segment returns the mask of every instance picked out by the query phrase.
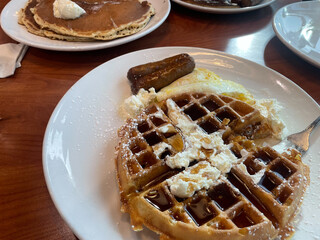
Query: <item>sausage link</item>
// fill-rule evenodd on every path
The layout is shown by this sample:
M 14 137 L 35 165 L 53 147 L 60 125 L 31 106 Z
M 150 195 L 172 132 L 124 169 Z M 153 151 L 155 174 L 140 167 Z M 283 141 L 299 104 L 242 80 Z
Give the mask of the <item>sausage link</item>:
M 177 55 L 161 60 L 162 61 L 153 62 L 137 66 L 130 69 L 127 74 L 127 77 L 129 81 L 132 93 L 137 95 L 139 89 L 143 88 L 147 90 L 152 87 L 157 91 L 164 87 L 168 85 L 177 79 L 187 74 L 192 72 L 195 67 L 195 63 L 192 57 L 185 53 Z

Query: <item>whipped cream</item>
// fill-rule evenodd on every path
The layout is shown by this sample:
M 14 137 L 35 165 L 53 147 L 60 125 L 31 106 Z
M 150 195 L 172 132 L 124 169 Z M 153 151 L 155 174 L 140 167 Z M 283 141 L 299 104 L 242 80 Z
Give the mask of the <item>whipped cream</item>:
M 152 147 L 155 155 L 159 157 L 160 157 L 160 156 L 164 151 L 168 150 L 172 150 L 172 149 L 171 145 L 168 144 L 164 142 L 160 142 L 162 143 L 157 144 Z
M 224 144 L 222 137 L 222 131 L 218 131 L 211 134 L 204 133 L 197 124 L 192 123 L 187 117 L 180 113 L 180 111 L 178 107 L 174 101 L 170 99 L 167 100 L 168 115 L 175 125 L 182 131 L 184 138 L 184 151 L 176 153 L 176 155 L 167 157 L 166 164 L 171 168 L 187 168 L 192 160 L 203 160 L 208 158 L 209 162 L 215 167 L 222 173 L 226 173 L 230 171 L 232 164 L 238 160 L 231 151 L 229 145 Z
M 261 115 L 265 117 L 265 120 L 270 127 L 273 132 L 273 135 L 278 139 L 282 139 L 283 137 L 283 130 L 285 126 L 282 120 L 280 119 L 279 114 L 283 107 L 280 105 L 276 99 L 258 99 L 260 100 L 256 100 L 255 104 L 253 104 L 254 107 L 260 111 Z
M 237 162 L 238 159 L 235 156 L 231 151 L 227 145 L 221 145 L 218 147 L 222 148 L 222 151 L 219 153 L 215 155 L 213 153 L 209 158 L 209 162 L 213 165 L 217 167 L 222 173 L 227 173 L 231 170 L 232 164 Z
M 142 110 L 148 106 L 154 101 L 156 100 L 157 94 L 154 88 L 150 88 L 148 92 L 144 89 L 140 89 L 137 95 L 133 95 L 126 99 L 120 107 L 120 111 L 119 112 L 122 117 L 126 118 L 130 117 L 134 117 L 139 114 Z
M 56 18 L 67 19 L 74 19 L 78 18 L 85 13 L 86 13 L 86 11 L 74 2 L 73 2 L 70 0 L 55 0 L 53 4 L 53 11 L 54 15 Z
M 208 162 L 202 161 L 182 172 L 168 179 L 167 180 L 171 192 L 176 196 L 182 198 L 190 197 L 197 191 L 203 188 L 207 189 L 215 184 L 220 175 L 220 171 L 216 168 L 211 166 Z

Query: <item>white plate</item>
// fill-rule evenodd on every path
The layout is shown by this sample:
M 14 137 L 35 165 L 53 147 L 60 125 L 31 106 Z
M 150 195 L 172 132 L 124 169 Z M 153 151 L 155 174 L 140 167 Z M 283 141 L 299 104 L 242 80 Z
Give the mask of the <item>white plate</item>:
M 267 6 L 274 2 L 276 0 L 264 0 L 259 4 L 254 6 L 239 8 L 232 8 L 214 7 L 210 7 L 202 6 L 190 3 L 185 2 L 181 0 L 171 0 L 185 7 L 189 8 L 193 10 L 210 13 L 221 14 L 234 14 L 238 13 L 247 12 L 262 8 Z
M 119 199 L 115 173 L 114 154 L 114 148 L 117 143 L 116 130 L 124 122 L 118 116 L 117 112 L 119 104 L 131 94 L 126 77 L 127 70 L 136 65 L 165 58 L 169 56 L 185 52 L 194 57 L 197 66 L 211 69 L 225 79 L 233 80 L 242 84 L 252 91 L 257 98 L 277 98 L 284 107 L 282 116 L 287 125 L 290 132 L 295 132 L 302 129 L 320 114 L 320 109 L 316 102 L 300 88 L 288 79 L 272 70 L 244 59 L 224 53 L 205 49 L 181 47 L 167 47 L 163 48 L 148 49 L 120 56 L 101 65 L 84 76 L 69 90 L 56 107 L 49 121 L 46 131 L 43 144 L 43 167 L 48 188 L 57 209 L 78 237 L 89 240 L 110 239 L 114 240 L 125 239 L 155 240 L 159 237 L 147 229 L 136 234 L 132 229 L 128 215 L 120 213 Z M 311 186 L 308 190 L 303 206 L 302 219 L 295 239 L 300 239 L 301 235 L 306 239 L 316 236 L 320 237 L 319 230 L 316 234 L 314 229 L 320 229 L 320 221 L 315 221 L 320 215 L 320 197 L 319 174 L 320 170 L 319 159 L 320 129 L 313 134 L 311 141 L 312 146 L 304 160 L 309 165 L 313 164 L 311 170 Z
M 290 49 L 295 53 L 307 61 L 316 66 L 320 68 L 320 1 L 309 1 L 305 2 L 298 2 L 285 6 L 277 11 L 273 19 L 273 27 L 276 34 L 281 41 Z
M 157 28 L 164 22 L 168 15 L 170 11 L 171 6 L 169 0 L 149 0 L 155 9 L 156 14 L 154 15 L 144 29 L 137 33 L 129 36 L 108 41 L 80 42 L 70 42 L 58 40 L 53 40 L 43 37 L 37 36 L 28 32 L 25 27 L 18 24 L 18 11 L 25 6 L 27 0 L 11 0 L 4 8 L 1 14 L 1 26 L 5 33 L 13 39 L 17 41 L 33 47 L 45 49 L 49 50 L 66 51 L 81 51 L 94 50 L 108 48 L 113 47 L 133 41 L 142 37 L 150 33 Z

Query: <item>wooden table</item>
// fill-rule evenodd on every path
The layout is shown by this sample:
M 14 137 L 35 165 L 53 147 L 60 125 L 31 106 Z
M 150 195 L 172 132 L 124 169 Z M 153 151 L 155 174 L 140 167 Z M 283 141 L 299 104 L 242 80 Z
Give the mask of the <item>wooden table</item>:
M 117 47 L 94 51 L 73 53 L 49 51 L 30 47 L 24 58 L 21 68 L 17 69 L 15 75 L 8 78 L 0 79 L 0 239 L 12 240 L 27 239 L 76 239 L 71 230 L 59 215 L 50 197 L 45 183 L 42 166 L 42 143 L 46 125 L 53 110 L 60 99 L 75 82 L 88 72 L 102 63 L 120 55 L 133 51 L 148 48 L 166 46 L 188 46 L 208 48 L 223 51 L 246 58 L 271 68 L 289 78 L 301 87 L 320 104 L 320 70 L 306 62 L 292 52 L 276 37 L 271 25 L 272 18 L 277 9 L 294 1 L 290 0 L 278 0 L 270 6 L 256 11 L 241 14 L 229 15 L 218 15 L 195 12 L 173 3 L 171 13 L 167 19 L 160 27 L 150 34 L 136 41 Z M 14 42 L 0 29 L 0 44 Z M 249 36 L 252 40 L 252 45 L 244 49 L 244 45 Z M 1 11 L 9 0 L 0 0 Z

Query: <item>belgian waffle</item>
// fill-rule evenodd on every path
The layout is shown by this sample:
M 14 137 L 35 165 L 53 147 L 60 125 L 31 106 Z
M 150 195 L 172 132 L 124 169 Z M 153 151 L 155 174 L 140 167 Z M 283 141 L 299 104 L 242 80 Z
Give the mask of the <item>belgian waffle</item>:
M 280 154 L 269 147 L 257 147 L 252 140 L 268 136 L 269 128 L 262 124 L 263 118 L 257 109 L 239 100 L 221 95 L 193 93 L 195 94 L 183 94 L 151 105 L 134 119 L 130 119 L 119 131 L 120 142 L 117 151 L 116 165 L 122 205 L 122 211 L 130 213 L 133 229 L 137 231 L 142 229 L 143 225 L 160 234 L 160 239 L 261 239 L 287 238 L 294 230 L 291 225 L 309 181 L 309 168 L 302 163 L 299 152 L 292 150 L 288 153 Z M 200 136 L 201 141 L 205 142 L 220 134 L 224 149 L 209 142 L 198 147 L 198 152 L 181 166 L 172 167 L 170 161 L 193 148 L 190 144 L 190 135 Z M 217 156 L 223 151 L 230 152 L 232 160 L 227 168 L 219 166 L 219 162 L 211 161 L 212 155 Z M 188 196 L 181 196 L 173 191 L 172 183 L 178 179 L 187 183 Z M 205 185 L 198 184 L 205 179 Z M 209 172 L 209 167 L 215 171 Z

